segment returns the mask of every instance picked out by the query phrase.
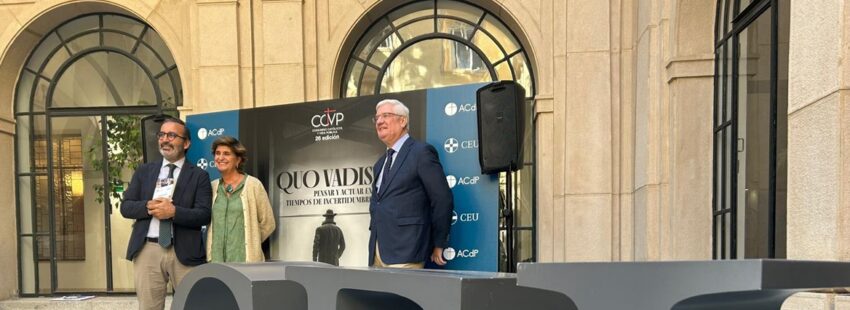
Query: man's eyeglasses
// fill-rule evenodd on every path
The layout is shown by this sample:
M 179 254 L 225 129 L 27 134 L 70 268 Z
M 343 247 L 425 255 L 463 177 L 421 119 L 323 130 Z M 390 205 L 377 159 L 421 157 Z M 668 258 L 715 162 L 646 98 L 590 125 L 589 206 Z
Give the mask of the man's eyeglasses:
M 374 115 L 372 119 L 373 123 L 377 123 L 378 121 L 382 119 L 386 119 L 393 116 L 400 116 L 402 115 L 391 113 L 381 113 L 383 114 Z
M 186 139 L 186 137 L 181 136 L 174 132 L 163 132 L 161 131 L 156 134 L 156 135 L 158 139 L 162 139 L 165 137 L 167 141 L 168 141 L 175 140 L 173 139 L 180 137 L 178 138 Z

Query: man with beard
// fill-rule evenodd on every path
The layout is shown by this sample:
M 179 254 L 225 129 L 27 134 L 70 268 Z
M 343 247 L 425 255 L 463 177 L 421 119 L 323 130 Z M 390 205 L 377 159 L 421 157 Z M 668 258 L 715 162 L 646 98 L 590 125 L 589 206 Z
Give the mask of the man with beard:
M 167 292 L 166 288 L 169 281 L 175 289 L 192 267 L 206 262 L 206 254 L 202 239 L 201 226 L 209 224 L 211 217 L 211 183 L 207 172 L 186 161 L 185 154 L 191 143 L 184 121 L 169 117 L 164 120 L 157 135 L 162 161 L 143 164 L 137 168 L 125 193 L 120 210 L 123 217 L 135 220 L 128 247 L 126 258 L 134 263 L 135 285 L 140 309 L 163 309 Z

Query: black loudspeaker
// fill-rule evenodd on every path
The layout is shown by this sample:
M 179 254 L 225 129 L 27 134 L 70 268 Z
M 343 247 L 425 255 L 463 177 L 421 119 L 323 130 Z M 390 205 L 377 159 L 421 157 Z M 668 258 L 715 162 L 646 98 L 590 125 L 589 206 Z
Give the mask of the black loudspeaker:
M 477 91 L 477 107 L 479 154 L 479 160 L 483 175 L 505 171 L 515 171 L 521 167 L 523 162 L 522 146 L 523 140 L 525 91 L 523 87 L 512 81 L 500 81 L 486 85 Z
M 143 144 L 144 163 L 160 161 L 163 157 L 159 152 L 159 146 L 157 134 L 159 131 L 163 121 L 166 116 L 164 115 L 151 115 L 141 119 L 141 129 Z

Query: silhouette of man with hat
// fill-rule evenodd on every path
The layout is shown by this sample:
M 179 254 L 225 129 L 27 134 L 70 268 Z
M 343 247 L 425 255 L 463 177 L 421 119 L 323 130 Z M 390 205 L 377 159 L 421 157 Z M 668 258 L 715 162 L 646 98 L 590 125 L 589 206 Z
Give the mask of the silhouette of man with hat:
M 329 208 L 324 215 L 325 219 L 321 225 L 316 229 L 313 246 L 313 261 L 322 262 L 338 266 L 339 260 L 345 249 L 345 243 L 343 234 L 341 230 L 334 221 L 335 213 Z

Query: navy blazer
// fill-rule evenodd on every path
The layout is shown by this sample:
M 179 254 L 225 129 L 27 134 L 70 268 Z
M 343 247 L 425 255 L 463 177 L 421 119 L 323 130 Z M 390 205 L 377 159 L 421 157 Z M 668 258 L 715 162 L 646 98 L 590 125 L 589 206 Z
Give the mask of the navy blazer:
M 172 199 L 175 209 L 175 214 L 173 218 L 173 244 L 177 258 L 183 265 L 194 266 L 206 263 L 206 249 L 202 240 L 201 227 L 210 223 L 212 194 L 210 178 L 207 172 L 186 161 L 180 171 Z M 132 260 L 141 250 L 145 244 L 147 234 L 152 216 L 148 214 L 146 204 L 152 199 L 162 164 L 162 160 L 154 163 L 146 163 L 137 168 L 126 191 L 120 209 L 122 215 L 126 218 L 135 220 L 129 242 L 126 259 Z
M 383 179 L 380 194 L 376 190 L 377 178 L 382 172 L 386 154 L 377 161 L 373 169 L 376 175 L 370 202 L 370 215 L 369 266 L 373 265 L 375 244 L 377 239 L 382 261 L 387 264 L 410 263 L 424 262 L 429 258 L 434 247 L 444 248 L 448 246 L 449 233 L 453 208 L 453 195 L 447 183 L 445 174 L 434 146 L 408 138 L 399 151 L 387 177 Z

